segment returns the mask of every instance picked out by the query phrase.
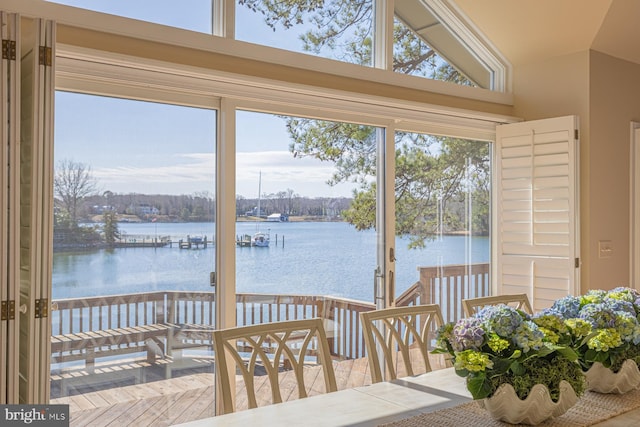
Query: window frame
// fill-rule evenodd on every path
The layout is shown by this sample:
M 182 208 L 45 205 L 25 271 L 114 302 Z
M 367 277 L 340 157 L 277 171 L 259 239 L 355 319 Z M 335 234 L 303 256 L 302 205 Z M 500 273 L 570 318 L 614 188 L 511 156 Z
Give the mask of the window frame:
M 389 44 L 394 34 L 388 30 L 375 29 L 386 36 L 386 46 L 375 49 L 386 49 L 388 57 L 383 64 L 372 68 L 265 46 L 261 46 L 233 39 L 235 4 L 234 0 L 214 0 L 213 10 L 225 15 L 213 17 L 214 27 L 213 35 L 112 15 L 44 1 L 6 0 L 8 10 L 18 10 L 24 15 L 48 17 L 63 25 L 113 34 L 231 56 L 325 73 L 342 77 L 358 76 L 360 79 L 412 89 L 506 105 L 513 104 L 510 79 L 511 68 L 507 61 L 479 33 L 451 0 L 429 0 L 430 8 L 439 5 L 439 16 L 481 60 L 495 72 L 493 90 L 461 85 L 393 72 L 390 68 L 391 48 Z M 385 5 L 385 17 L 393 13 L 392 3 Z M 376 27 L 384 26 L 383 19 L 374 19 Z M 373 0 L 379 3 L 383 0 Z

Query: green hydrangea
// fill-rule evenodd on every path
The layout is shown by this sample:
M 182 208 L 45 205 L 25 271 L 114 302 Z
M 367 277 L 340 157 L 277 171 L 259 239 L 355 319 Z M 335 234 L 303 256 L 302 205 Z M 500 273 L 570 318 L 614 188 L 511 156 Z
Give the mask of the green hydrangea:
M 492 351 L 498 354 L 509 348 L 510 342 L 507 340 L 500 337 L 494 333 L 490 333 L 487 344 Z
M 572 335 L 579 338 L 588 336 L 592 330 L 591 324 L 587 321 L 583 319 L 577 318 L 565 319 L 564 322 Z
M 454 366 L 456 370 L 465 370 L 471 372 L 478 372 L 493 368 L 493 363 L 487 354 L 472 350 L 466 350 L 456 354 Z
M 560 340 L 560 335 L 553 330 L 545 327 L 540 326 L 539 328 L 541 332 L 543 332 L 544 336 L 545 336 L 544 340 L 554 344 L 557 344 Z
M 589 348 L 597 351 L 604 352 L 608 351 L 610 349 L 618 347 L 622 345 L 622 339 L 619 332 L 613 328 L 600 329 L 597 334 L 593 337 L 588 340 L 587 344 Z

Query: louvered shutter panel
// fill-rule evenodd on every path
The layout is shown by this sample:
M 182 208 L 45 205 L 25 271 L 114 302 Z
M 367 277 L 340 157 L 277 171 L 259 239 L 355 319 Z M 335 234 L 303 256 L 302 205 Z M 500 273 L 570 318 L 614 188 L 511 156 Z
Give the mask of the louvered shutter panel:
M 579 246 L 578 161 L 577 116 L 564 117 L 497 126 L 495 179 L 496 203 L 497 256 L 494 271 L 498 294 L 527 293 L 536 310 L 550 306 L 554 300 L 566 295 L 579 293 L 579 277 L 578 256 Z

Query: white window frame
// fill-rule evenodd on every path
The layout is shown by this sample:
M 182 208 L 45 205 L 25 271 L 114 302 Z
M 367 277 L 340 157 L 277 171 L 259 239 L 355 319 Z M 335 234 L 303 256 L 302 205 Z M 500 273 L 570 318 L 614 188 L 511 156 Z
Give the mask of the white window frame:
M 27 0 L 4 0 L 6 10 L 18 11 L 26 16 L 45 16 L 61 24 L 162 43 L 204 51 L 319 72 L 349 78 L 357 75 L 360 79 L 412 89 L 512 106 L 513 100 L 509 82 L 510 66 L 504 58 L 500 57 L 490 43 L 482 39 L 478 30 L 472 26 L 451 0 L 438 0 L 442 5 L 440 15 L 443 20 L 495 73 L 494 90 L 484 89 L 396 73 L 389 69 L 390 65 L 386 65 L 386 69 L 362 66 L 266 46 L 260 46 L 231 39 L 234 23 L 232 19 L 236 2 L 232 0 L 215 0 L 214 10 L 227 15 L 213 19 L 217 27 L 224 26 L 214 30 L 214 36 L 178 28 L 130 19 L 43 1 Z M 387 29 L 386 36 L 387 45 L 393 38 Z M 386 5 L 387 15 L 394 10 L 390 5 Z M 379 27 L 382 20 L 377 20 Z

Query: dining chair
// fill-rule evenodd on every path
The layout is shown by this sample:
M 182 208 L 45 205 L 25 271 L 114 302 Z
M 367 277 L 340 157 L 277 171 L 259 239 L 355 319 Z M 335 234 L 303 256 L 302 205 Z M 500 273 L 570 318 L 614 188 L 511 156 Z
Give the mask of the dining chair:
M 440 308 L 436 303 L 426 305 L 395 307 L 364 312 L 360 312 L 360 316 L 372 380 L 373 384 L 384 380 L 383 369 L 388 380 L 406 376 L 412 376 L 427 372 L 432 370 L 428 348 L 432 347 L 432 341 L 435 337 L 436 328 L 444 324 Z
M 241 408 L 239 404 L 241 399 L 243 407 L 252 408 L 294 399 L 297 391 L 297 398 L 304 398 L 311 394 L 337 391 L 337 385 L 327 338 L 322 319 L 315 318 L 287 321 L 273 322 L 212 331 L 217 377 L 222 400 L 222 413 L 229 413 Z M 228 372 L 235 367 L 237 379 L 243 378 L 245 401 L 236 394 L 237 402 L 233 398 Z M 238 384 L 239 391 L 243 385 Z
M 519 310 L 521 310 L 529 314 L 533 314 L 533 310 L 528 298 L 527 294 L 507 294 L 505 295 L 491 296 L 466 299 L 462 300 L 465 316 L 471 316 L 484 307 L 493 305 L 504 304 L 511 306 Z

